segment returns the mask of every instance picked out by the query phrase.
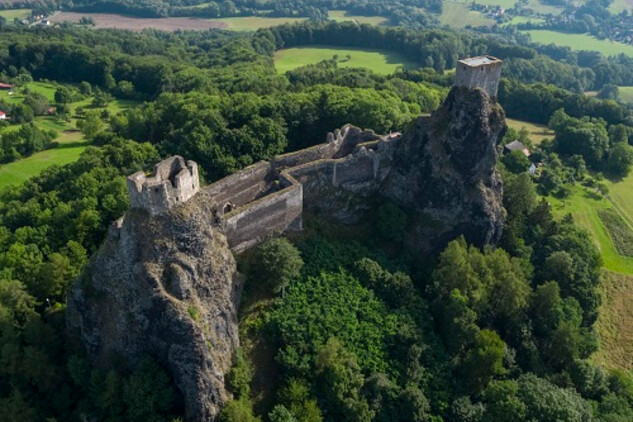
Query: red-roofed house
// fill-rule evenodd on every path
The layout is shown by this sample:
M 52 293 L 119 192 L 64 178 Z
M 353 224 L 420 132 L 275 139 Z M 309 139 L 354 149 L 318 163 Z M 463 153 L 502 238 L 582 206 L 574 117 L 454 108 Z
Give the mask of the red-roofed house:
M 0 120 L 5 120 L 7 117 L 5 112 L 1 111 L 0 112 Z
M 10 84 L 2 83 L 0 83 L 0 89 L 3 90 L 9 90 L 14 88 L 14 85 Z

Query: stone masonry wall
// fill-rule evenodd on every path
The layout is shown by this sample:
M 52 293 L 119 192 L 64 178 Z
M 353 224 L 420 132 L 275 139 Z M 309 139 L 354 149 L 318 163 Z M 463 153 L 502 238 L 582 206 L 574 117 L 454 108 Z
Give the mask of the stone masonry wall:
M 496 97 L 498 92 L 498 88 L 502 67 L 502 63 L 501 62 L 482 65 L 477 67 L 472 67 L 458 61 L 456 72 L 455 86 L 465 87 L 470 89 L 475 88 L 481 88 L 485 90 L 490 97 Z
M 290 176 L 282 173 L 279 179 L 287 186 L 276 192 L 272 193 L 233 211 L 223 216 L 222 229 L 226 236 L 230 247 L 238 252 L 246 249 L 274 235 L 278 235 L 288 230 L 302 230 L 303 196 L 303 186 Z
M 153 215 L 159 214 L 178 204 L 186 201 L 196 194 L 200 188 L 197 164 L 191 160 L 186 162 L 181 156 L 173 156 L 156 164 L 151 176 L 147 177 L 144 172 L 138 172 L 128 177 L 127 182 L 128 191 L 132 208 L 141 208 Z

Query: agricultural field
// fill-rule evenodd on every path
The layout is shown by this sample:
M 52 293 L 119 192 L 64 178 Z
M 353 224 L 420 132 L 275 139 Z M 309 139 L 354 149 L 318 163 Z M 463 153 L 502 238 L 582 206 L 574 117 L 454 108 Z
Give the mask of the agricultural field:
M 600 218 L 599 211 L 604 210 L 615 210 L 616 206 L 593 189 L 582 186 L 576 185 L 568 198 L 562 199 L 547 197 L 551 204 L 554 215 L 561 218 L 567 214 L 571 214 L 575 222 L 589 232 L 596 246 L 600 250 L 604 263 L 605 268 L 615 273 L 633 275 L 633 258 L 626 257 L 619 254 L 606 227 Z M 623 204 L 619 204 L 618 208 L 627 208 Z M 614 201 L 618 200 L 610 194 Z M 633 214 L 633 208 L 629 209 Z
M 541 143 L 544 139 L 549 139 L 553 138 L 555 134 L 553 130 L 549 129 L 547 126 L 524 121 L 507 118 L 506 120 L 508 127 L 512 128 L 518 131 L 524 127 L 528 130 L 529 134 L 529 138 L 533 144 L 537 145 Z
M 215 20 L 202 19 L 182 17 L 166 18 L 135 18 L 115 14 L 97 13 L 88 13 L 60 12 L 50 18 L 51 22 L 56 23 L 61 23 L 65 22 L 78 23 L 82 17 L 89 17 L 94 20 L 96 29 L 115 28 L 139 32 L 144 29 L 151 28 L 172 32 L 178 30 L 196 30 L 223 29 L 227 27 L 225 23 Z
M 205 20 L 209 22 L 219 23 L 221 29 L 241 32 L 248 31 L 254 31 L 261 28 L 266 28 L 279 25 L 298 22 L 305 20 L 307 18 L 271 17 L 258 17 L 254 16 L 252 17 L 242 17 L 222 18 L 210 20 Z
M 15 19 L 23 20 L 29 17 L 31 13 L 32 9 L 8 9 L 4 10 L 0 10 L 0 16 L 3 17 L 10 23 Z
M 487 18 L 481 12 L 469 10 L 468 5 L 463 3 L 459 3 L 450 1 L 443 2 L 443 8 L 442 13 L 439 18 L 442 25 L 447 25 L 453 28 L 463 28 L 467 26 L 474 26 L 472 27 L 494 25 L 496 22 L 492 19 Z
M 622 101 L 628 103 L 633 103 L 633 86 L 620 86 L 618 87 L 619 99 Z
M 633 363 L 631 359 L 633 352 L 633 308 L 631 304 L 633 300 L 633 277 L 625 275 L 606 272 L 602 282 L 602 302 L 596 327 L 600 337 L 601 348 L 592 358 L 595 363 L 607 369 L 633 370 Z
M 340 10 L 331 10 L 328 14 L 329 19 L 339 22 L 348 21 L 355 21 L 361 24 L 384 25 L 388 23 L 388 19 L 383 17 L 377 16 L 370 16 L 348 15 L 346 11 Z
M 47 168 L 53 165 L 64 165 L 76 161 L 89 144 L 89 142 L 83 139 L 80 132 L 69 130 L 61 133 L 59 137 L 54 141 L 59 144 L 57 147 L 39 152 L 20 160 L 8 164 L 0 165 L 0 190 L 12 185 L 19 184 L 40 173 Z
M 625 10 L 629 10 L 630 11 L 633 7 L 633 0 L 615 0 L 610 4 L 609 9 L 612 13 L 617 14 Z
M 532 9 L 536 13 L 543 14 L 547 14 L 558 15 L 563 11 L 563 7 L 554 6 L 549 4 L 545 4 L 542 0 L 529 0 L 529 1 L 527 6 Z
M 504 9 L 508 9 L 513 8 L 517 0 L 473 0 L 474 3 L 483 5 L 496 6 L 500 6 L 504 8 Z
M 536 17 L 520 16 L 516 16 L 511 19 L 511 20 L 500 25 L 502 27 L 506 27 L 504 26 L 523 24 L 523 23 L 540 24 L 545 23 L 545 19 L 543 18 Z
M 58 145 L 51 149 L 41 151 L 30 156 L 11 163 L 0 165 L 0 190 L 11 185 L 23 182 L 29 178 L 38 174 L 45 169 L 53 165 L 63 165 L 75 161 L 89 144 L 76 129 L 76 118 L 71 118 L 69 122 L 62 121 L 53 116 L 38 116 L 32 121 L 41 130 L 53 130 L 58 132 L 58 137 L 53 140 Z M 30 90 L 42 94 L 52 103 L 54 102 L 54 95 L 58 85 L 44 82 L 34 82 L 27 85 Z M 111 115 L 139 104 L 135 101 L 115 99 L 102 109 L 98 108 L 96 110 L 107 109 Z M 24 96 L 17 93 L 10 96 L 8 91 L 0 91 L 0 99 L 13 103 L 23 102 Z M 81 101 L 69 104 L 71 115 L 75 115 L 78 106 L 90 109 L 92 98 L 87 98 Z M 19 125 L 12 125 L 1 130 L 10 131 L 19 130 Z
M 303 18 L 294 18 L 242 17 L 211 19 L 182 17 L 160 18 L 137 18 L 105 13 L 86 13 L 62 12 L 51 17 L 51 21 L 55 23 L 69 22 L 78 23 L 82 17 L 89 17 L 94 20 L 96 29 L 115 28 L 129 30 L 137 32 L 149 28 L 172 32 L 178 30 L 194 30 L 223 29 L 235 31 L 254 31 L 258 29 L 306 20 Z
M 607 40 L 599 40 L 592 36 L 585 34 L 576 34 L 559 32 L 548 30 L 527 30 L 521 32 L 530 34 L 533 42 L 544 44 L 549 44 L 553 43 L 557 45 L 567 46 L 574 50 L 589 50 L 598 51 L 608 56 L 610 55 L 625 54 L 633 57 L 633 46 L 614 42 Z
M 398 53 L 386 50 L 354 49 L 344 49 L 325 46 L 316 46 L 314 47 L 302 47 L 279 50 L 275 54 L 275 65 L 278 72 L 281 73 L 309 64 L 316 63 L 325 60 L 330 59 L 335 55 L 339 55 L 339 67 L 365 67 L 379 74 L 391 74 L 400 66 L 407 68 L 416 68 L 418 65 L 408 60 Z M 349 60 L 345 59 L 347 55 L 351 56 Z

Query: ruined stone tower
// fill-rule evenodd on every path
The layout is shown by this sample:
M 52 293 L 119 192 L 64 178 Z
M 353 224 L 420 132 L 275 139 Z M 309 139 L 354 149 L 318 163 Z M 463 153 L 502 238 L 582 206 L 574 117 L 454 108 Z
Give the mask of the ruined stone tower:
M 487 92 L 491 98 L 496 98 L 497 94 L 502 65 L 502 60 L 495 57 L 486 55 L 459 60 L 456 70 L 455 86 L 470 88 L 480 88 Z
M 127 178 L 127 185 L 130 199 L 131 207 L 144 209 L 152 215 L 158 214 L 165 211 L 178 204 L 186 201 L 197 193 L 200 187 L 197 164 L 193 161 L 185 161 L 181 156 L 173 156 L 156 164 L 150 178 L 142 172 L 137 172 Z

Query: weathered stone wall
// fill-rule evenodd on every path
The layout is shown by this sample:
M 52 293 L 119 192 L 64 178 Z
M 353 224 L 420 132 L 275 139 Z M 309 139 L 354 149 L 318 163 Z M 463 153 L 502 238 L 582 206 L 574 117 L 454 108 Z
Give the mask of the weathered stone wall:
M 486 91 L 490 97 L 496 97 L 498 92 L 498 87 L 502 68 L 502 64 L 500 61 L 495 63 L 486 64 L 476 67 L 469 66 L 466 64 L 458 62 L 456 70 L 455 86 L 464 87 L 471 89 L 476 88 L 480 88 Z
M 185 202 L 196 194 L 200 188 L 197 164 L 191 160 L 186 162 L 181 156 L 174 156 L 156 164 L 151 176 L 147 177 L 144 172 L 138 172 L 128 177 L 127 182 L 128 191 L 132 208 L 144 209 L 152 215 L 157 215 L 177 205 Z
M 303 192 L 303 186 L 290 176 L 282 173 L 278 178 L 281 185 L 279 190 L 247 204 L 226 214 L 222 218 L 221 226 L 231 248 L 238 252 L 246 249 L 274 235 L 278 235 L 288 230 L 302 230 Z
M 256 199 L 262 192 L 266 191 L 267 185 L 273 181 L 274 177 L 272 173 L 272 168 L 269 162 L 261 161 L 225 178 L 203 188 L 206 193 L 212 196 L 214 202 L 221 210 L 226 204 L 231 203 L 233 207 L 239 207 L 247 203 Z

